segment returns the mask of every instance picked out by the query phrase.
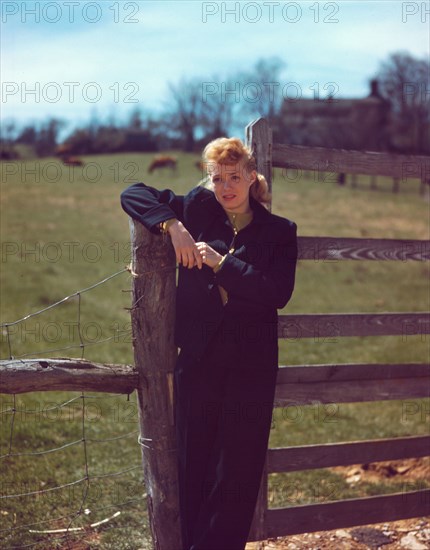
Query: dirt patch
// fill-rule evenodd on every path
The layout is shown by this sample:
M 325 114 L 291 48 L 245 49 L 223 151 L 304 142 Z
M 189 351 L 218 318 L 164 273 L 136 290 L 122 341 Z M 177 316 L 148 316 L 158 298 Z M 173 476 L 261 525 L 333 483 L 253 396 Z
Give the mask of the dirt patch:
M 430 550 L 430 515 L 422 518 L 415 518 L 391 522 L 326 531 L 281 537 L 271 538 L 263 541 L 246 544 L 246 550 L 354 550 L 378 549 L 385 550 Z M 430 457 L 425 457 L 373 463 L 334 467 L 329 469 L 339 474 L 352 486 L 360 482 L 377 483 L 390 480 L 397 481 L 402 480 L 412 483 L 430 479 Z
M 425 457 L 421 458 L 415 458 L 392 461 L 386 461 L 374 463 L 343 466 L 330 468 L 330 470 L 339 474 L 349 483 L 354 484 L 360 481 L 374 483 L 389 479 L 396 480 L 404 480 L 410 482 L 424 480 L 430 480 L 430 457 Z
M 345 529 L 339 529 L 331 531 L 323 531 L 283 537 L 271 538 L 257 543 L 253 542 L 246 545 L 246 550 L 359 550 L 376 549 L 387 550 L 426 550 L 430 548 L 430 517 L 426 517 L 372 525 Z

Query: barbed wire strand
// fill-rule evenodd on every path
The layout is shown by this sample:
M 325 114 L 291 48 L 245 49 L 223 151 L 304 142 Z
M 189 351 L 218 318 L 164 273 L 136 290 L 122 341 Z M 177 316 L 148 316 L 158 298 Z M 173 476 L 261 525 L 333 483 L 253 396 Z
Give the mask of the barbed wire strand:
M 138 274 L 133 271 L 130 263 L 121 270 L 105 278 L 90 286 L 75 292 L 50 305 L 35 312 L 28 314 L 22 318 L 12 322 L 0 323 L 0 328 L 5 328 L 9 354 L 9 359 L 17 359 L 25 357 L 38 355 L 46 353 L 51 353 L 70 349 L 81 348 L 81 358 L 84 358 L 84 350 L 85 346 L 101 344 L 118 336 L 118 334 L 96 342 L 85 342 L 82 336 L 81 323 L 81 311 L 80 307 L 81 301 L 81 294 L 91 290 L 117 276 L 128 271 L 131 276 L 135 278 L 150 274 L 173 271 L 179 270 L 179 266 L 146 271 Z M 35 352 L 29 352 L 25 354 L 14 356 L 12 350 L 12 342 L 9 327 L 15 325 L 40 314 L 52 308 L 60 305 L 76 295 L 78 298 L 78 333 L 80 341 L 79 345 L 66 346 L 61 348 L 47 349 Z M 133 303 L 130 308 L 125 309 L 133 310 L 142 298 L 141 297 Z M 131 329 L 125 331 L 116 331 L 119 332 L 124 332 L 131 335 Z
M 124 393 L 112 393 L 114 394 L 94 395 L 86 395 L 84 399 L 108 399 L 118 397 L 124 397 Z M 43 412 L 47 412 L 55 410 L 63 407 L 71 403 L 82 399 L 82 395 L 77 396 L 60 404 L 56 404 L 54 407 L 50 407 L 43 410 Z M 10 409 L 6 409 L 0 412 L 3 414 L 10 412 L 25 413 L 33 414 L 34 413 L 41 412 L 34 409 L 17 409 L 12 408 Z
M 11 457 L 30 456 L 38 456 L 54 452 L 56 451 L 60 451 L 68 447 L 81 443 L 81 440 L 75 440 L 77 441 L 70 442 L 58 447 L 43 451 L 39 451 L 22 453 L 9 453 L 2 455 L 0 455 L 0 459 L 3 459 Z
M 39 456 L 62 450 L 68 447 L 81 443 L 83 441 L 80 439 L 75 441 L 68 443 L 58 447 L 42 451 L 37 451 L 21 453 L 9 453 L 2 455 L 0 455 L 0 459 L 3 459 L 11 457 L 30 456 Z M 130 432 L 126 434 L 109 438 L 101 439 L 97 439 L 87 438 L 86 441 L 93 443 L 104 443 L 127 438 L 135 435 L 139 433 L 138 430 L 134 432 Z
M 145 275 L 164 272 L 175 271 L 179 269 L 179 266 L 172 267 L 154 270 L 149 270 L 138 274 L 133 271 L 132 272 L 131 263 L 121 270 L 115 273 L 88 287 L 79 290 L 50 305 L 35 312 L 28 314 L 24 317 L 15 321 L 11 322 L 0 323 L 0 328 L 12 326 L 44 312 L 63 303 L 73 297 L 91 290 L 113 278 L 128 271 L 134 279 Z
M 82 337 L 81 322 L 81 294 L 89 291 L 105 283 L 115 277 L 126 272 L 131 272 L 131 266 L 126 266 L 121 270 L 108 276 L 94 284 L 73 293 L 50 305 L 35 312 L 28 314 L 24 317 L 13 322 L 1 323 L 0 328 L 5 327 L 8 345 L 9 355 L 9 359 L 19 358 L 44 353 L 51 353 L 54 351 L 60 351 L 77 347 L 81 348 L 81 358 L 83 358 L 85 345 Z M 12 344 L 9 327 L 23 322 L 28 319 L 38 315 L 50 309 L 60 305 L 76 295 L 78 298 L 78 318 L 77 322 L 78 326 L 78 333 L 80 341 L 80 345 L 76 346 L 69 346 L 52 350 L 44 350 L 37 352 L 32 352 L 14 357 L 12 350 Z M 92 343 L 93 344 L 101 344 L 103 341 Z M 111 337 L 104 340 L 105 341 L 109 340 Z
M 60 409 L 71 403 L 75 401 L 79 401 L 83 397 L 79 394 L 77 397 L 73 397 L 67 401 L 53 407 L 49 407 L 48 409 L 44 409 L 43 412 L 55 411 L 55 409 Z M 111 393 L 113 394 L 95 395 L 87 395 L 87 399 L 112 399 L 115 397 L 124 397 L 124 393 Z M 20 413 L 24 413 L 35 414 L 40 411 L 29 409 L 30 410 L 24 409 L 11 409 L 7 409 L 2 412 L 1 410 L 2 414 L 15 411 Z M 129 401 L 129 395 L 127 395 L 127 401 Z
M 83 289 L 77 291 L 50 305 L 45 308 L 29 314 L 24 317 L 13 322 L 1 323 L 0 328 L 5 327 L 12 326 L 30 318 L 40 314 L 52 308 L 57 306 L 71 298 L 80 294 L 91 290 L 113 278 L 125 272 L 129 272 L 130 269 L 127 265 L 125 268 L 111 275 L 106 277 L 100 281 Z
M 52 410 L 58 409 L 82 398 L 81 396 L 77 396 L 58 405 L 57 403 L 54 407 L 51 407 L 43 410 L 45 411 L 43 412 L 48 412 Z M 10 412 L 30 413 L 31 414 L 35 413 L 40 412 L 35 409 L 24 409 L 26 410 L 14 408 L 8 409 L 6 409 L 0 412 L 3 414 Z M 120 395 L 122 394 L 117 394 Z M 110 396 L 105 396 L 108 397 Z
M 125 469 L 118 472 L 109 473 L 105 474 L 97 474 L 91 475 L 92 479 L 100 479 L 110 477 L 116 477 L 123 474 L 140 468 L 140 465 L 136 466 L 133 466 Z
M 109 442 L 121 439 L 124 439 L 129 437 L 134 436 L 140 432 L 137 431 L 133 431 L 122 435 L 104 439 L 96 439 L 88 438 L 87 441 L 97 443 L 102 443 Z
M 0 499 L 20 498 L 28 496 L 37 495 L 41 495 L 47 493 L 76 485 L 85 481 L 85 477 L 82 478 L 62 485 L 61 485 L 46 489 L 17 494 L 7 495 L 0 495 Z
M 54 348 L 42 350 L 41 351 L 31 352 L 13 357 L 9 357 L 9 359 L 19 359 L 24 357 L 38 355 L 47 353 L 51 353 L 59 351 L 62 351 L 70 349 L 81 348 L 88 346 L 98 345 L 113 339 L 117 337 L 117 335 L 111 336 L 99 341 L 95 342 L 88 342 L 83 345 L 81 344 L 68 346 L 60 348 Z M 128 334 L 131 333 L 131 328 L 130 331 L 124 331 Z M 81 359 L 84 358 L 82 353 Z
M 83 482 L 87 480 L 86 475 L 78 480 L 46 489 L 42 489 L 35 491 L 31 491 L 23 493 L 8 495 L 0 495 L 0 499 L 19 498 L 36 495 L 41 495 L 72 486 L 76 485 Z M 112 472 L 105 474 L 95 474 L 91 476 L 91 479 L 100 479 L 113 477 L 117 477 L 124 474 L 129 472 L 140 468 L 139 464 L 138 466 L 134 466 L 121 470 L 117 472 Z

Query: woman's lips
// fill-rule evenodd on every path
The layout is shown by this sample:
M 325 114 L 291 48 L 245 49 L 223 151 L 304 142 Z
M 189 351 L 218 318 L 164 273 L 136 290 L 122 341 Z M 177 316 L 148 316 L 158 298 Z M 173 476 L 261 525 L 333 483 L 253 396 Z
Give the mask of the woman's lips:
M 223 198 L 225 200 L 231 200 L 235 198 L 235 195 L 224 195 Z

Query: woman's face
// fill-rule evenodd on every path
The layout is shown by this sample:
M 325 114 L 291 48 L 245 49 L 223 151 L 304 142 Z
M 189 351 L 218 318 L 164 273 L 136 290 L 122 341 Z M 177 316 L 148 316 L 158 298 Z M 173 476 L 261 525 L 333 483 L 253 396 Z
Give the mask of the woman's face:
M 249 188 L 255 180 L 257 175 L 255 170 L 248 172 L 245 167 L 243 161 L 236 164 L 221 164 L 209 162 L 207 170 L 213 184 L 216 198 L 223 208 L 234 213 L 243 213 L 250 211 L 249 200 Z

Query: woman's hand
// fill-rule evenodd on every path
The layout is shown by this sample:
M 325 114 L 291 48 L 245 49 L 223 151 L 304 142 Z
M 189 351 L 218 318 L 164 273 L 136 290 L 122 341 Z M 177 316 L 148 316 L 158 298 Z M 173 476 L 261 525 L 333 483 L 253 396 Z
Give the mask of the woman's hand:
M 193 238 L 181 221 L 177 220 L 172 223 L 168 229 L 176 255 L 177 262 L 190 269 L 196 266 L 200 269 L 202 268 L 203 261 L 199 250 Z
M 205 264 L 212 268 L 216 266 L 223 256 L 217 252 L 205 242 L 196 242 L 196 246 L 200 253 L 204 264 Z

